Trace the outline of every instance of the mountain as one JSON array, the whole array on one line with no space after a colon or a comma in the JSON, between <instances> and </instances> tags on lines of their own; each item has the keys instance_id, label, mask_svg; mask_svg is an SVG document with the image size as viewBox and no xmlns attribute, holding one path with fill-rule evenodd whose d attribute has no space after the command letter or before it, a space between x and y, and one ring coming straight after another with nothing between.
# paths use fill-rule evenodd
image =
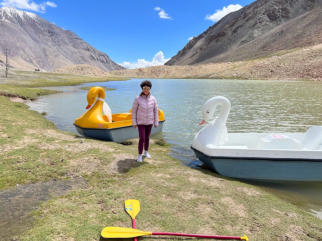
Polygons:
<instances>
[{"instance_id":1,"label":"mountain","mask_svg":"<svg viewBox=\"0 0 322 241\"><path fill-rule=\"evenodd\" d=\"M251 4L235 12L229 14L198 36L189 41L187 45L166 63L166 65L186 65L235 61L269 56L273 53L279 51L314 45L322 43L322 0L257 0Z\"/></svg>"},{"instance_id":2,"label":"mountain","mask_svg":"<svg viewBox=\"0 0 322 241\"><path fill-rule=\"evenodd\" d=\"M146 68L117 70L108 72L111 77L117 76L123 78L165 78L170 79L183 78L198 79L202 78L213 79L257 79L283 80L320 81L322 84L322 44L312 46L293 49L286 51L285 50L278 52L269 57L238 61L224 62L204 64L188 65L175 65L171 66L167 65L150 67Z\"/></svg>"},{"instance_id":3,"label":"mountain","mask_svg":"<svg viewBox=\"0 0 322 241\"><path fill-rule=\"evenodd\" d=\"M48 71L50 71L67 66L82 64L92 65L106 71L123 69L123 67L115 63L104 53L96 49L87 43L71 31L65 30L47 21L36 14L11 8L3 7L0 11L0 63L5 61L5 48L8 52L9 66L16 68L30 70L38 69Z\"/></svg>"}]
</instances>

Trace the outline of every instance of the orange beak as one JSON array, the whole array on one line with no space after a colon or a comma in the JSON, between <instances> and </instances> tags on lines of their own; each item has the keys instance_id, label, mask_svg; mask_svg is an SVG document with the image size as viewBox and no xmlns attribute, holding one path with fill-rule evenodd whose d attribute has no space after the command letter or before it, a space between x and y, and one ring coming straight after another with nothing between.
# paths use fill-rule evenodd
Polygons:
<instances>
[{"instance_id":1,"label":"orange beak","mask_svg":"<svg viewBox=\"0 0 322 241\"><path fill-rule=\"evenodd\" d=\"M200 125L202 125L206 123L205 119L204 121L203 119L200 123Z\"/></svg>"},{"instance_id":2,"label":"orange beak","mask_svg":"<svg viewBox=\"0 0 322 241\"><path fill-rule=\"evenodd\" d=\"M88 109L92 106L90 105L88 105L87 104L86 109Z\"/></svg>"}]
</instances>

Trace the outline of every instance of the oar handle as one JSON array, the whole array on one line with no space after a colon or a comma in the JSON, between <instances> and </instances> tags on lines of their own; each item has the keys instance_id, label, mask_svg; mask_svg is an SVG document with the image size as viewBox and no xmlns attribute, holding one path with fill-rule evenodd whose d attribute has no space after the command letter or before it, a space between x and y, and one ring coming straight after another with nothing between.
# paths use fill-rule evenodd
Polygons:
<instances>
[{"instance_id":1,"label":"oar handle","mask_svg":"<svg viewBox=\"0 0 322 241\"><path fill-rule=\"evenodd\" d=\"M212 235L194 234L177 233L165 232L153 232L152 235L159 235L176 236L192 237L205 238L214 239L231 240L242 240L242 237L234 236L230 236Z\"/></svg>"},{"instance_id":2,"label":"oar handle","mask_svg":"<svg viewBox=\"0 0 322 241\"><path fill-rule=\"evenodd\" d=\"M136 223L135 219L132 219L132 228L136 229ZM135 236L134 241L138 241L138 238L136 237Z\"/></svg>"}]
</instances>

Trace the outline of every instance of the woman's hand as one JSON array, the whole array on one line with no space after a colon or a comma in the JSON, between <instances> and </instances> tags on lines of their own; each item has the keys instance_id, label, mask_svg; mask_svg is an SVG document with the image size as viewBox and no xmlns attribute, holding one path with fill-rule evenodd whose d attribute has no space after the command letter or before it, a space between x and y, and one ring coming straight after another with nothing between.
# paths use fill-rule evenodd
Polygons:
<instances>
[{"instance_id":1,"label":"woman's hand","mask_svg":"<svg viewBox=\"0 0 322 241\"><path fill-rule=\"evenodd\" d=\"M154 125L155 128L159 127L157 126L159 125Z\"/></svg>"},{"instance_id":2,"label":"woman's hand","mask_svg":"<svg viewBox=\"0 0 322 241\"><path fill-rule=\"evenodd\" d=\"M138 126L134 125L132 126L135 128Z\"/></svg>"}]
</instances>

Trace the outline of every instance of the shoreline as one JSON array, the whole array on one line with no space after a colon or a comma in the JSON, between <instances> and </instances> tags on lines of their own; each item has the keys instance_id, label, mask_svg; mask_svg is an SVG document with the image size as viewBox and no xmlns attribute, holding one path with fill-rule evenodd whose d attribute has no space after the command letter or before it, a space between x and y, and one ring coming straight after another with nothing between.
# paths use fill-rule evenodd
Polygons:
<instances>
[{"instance_id":1,"label":"shoreline","mask_svg":"<svg viewBox=\"0 0 322 241\"><path fill-rule=\"evenodd\" d=\"M138 228L143 230L204 233L214 233L237 236L246 234L250 240L318 240L322 235L322 221L306 211L255 186L221 176L206 170L197 170L184 166L180 161L169 156L169 146L151 145L152 159L145 159L143 165L136 162L136 145L125 146L120 144L83 138L57 129L54 125L38 112L29 110L25 103L13 102L7 97L0 96L0 110L2 114L0 121L0 157L1 161L0 194L18 187L32 187L35 191L39 187L51 187L49 193L54 193L48 200L44 200L31 210L27 208L28 202L24 203L26 212L20 217L29 217L18 222L9 223L7 227L17 233L6 233L8 240L14 238L21 240L100 240L100 231L106 226L116 226L129 227L131 223L130 219L124 211L124 199L137 199L141 201L141 210L137 217ZM86 185L72 188L65 193L60 193L61 182L75 179L82 178ZM178 237L169 240L180 240ZM16 196L21 199L25 196Z\"/></svg>"}]
</instances>

